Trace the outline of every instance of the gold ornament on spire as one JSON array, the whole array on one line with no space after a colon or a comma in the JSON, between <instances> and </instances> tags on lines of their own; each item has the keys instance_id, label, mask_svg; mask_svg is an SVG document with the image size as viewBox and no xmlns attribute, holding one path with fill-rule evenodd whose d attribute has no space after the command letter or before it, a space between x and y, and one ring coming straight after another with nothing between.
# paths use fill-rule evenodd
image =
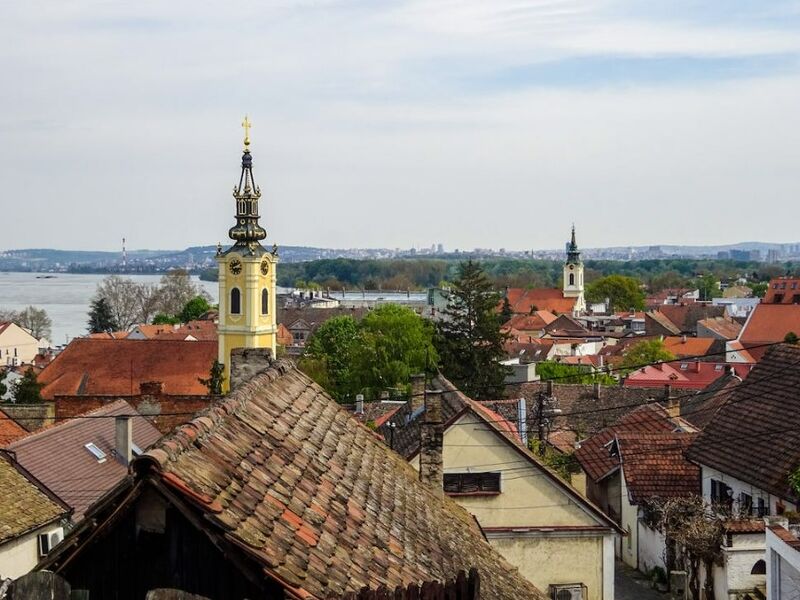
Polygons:
<instances>
[{"instance_id":1,"label":"gold ornament on spire","mask_svg":"<svg viewBox=\"0 0 800 600\"><path fill-rule=\"evenodd\" d=\"M245 132L244 143L244 151L249 151L250 139L250 129L252 125L247 115L246 115L242 123L242 126Z\"/></svg>"}]
</instances>

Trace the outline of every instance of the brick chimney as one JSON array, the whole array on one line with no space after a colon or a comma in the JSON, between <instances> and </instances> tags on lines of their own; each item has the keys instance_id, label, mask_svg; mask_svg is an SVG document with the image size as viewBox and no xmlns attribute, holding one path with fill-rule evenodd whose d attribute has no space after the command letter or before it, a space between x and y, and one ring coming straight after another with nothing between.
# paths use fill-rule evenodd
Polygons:
<instances>
[{"instance_id":1,"label":"brick chimney","mask_svg":"<svg viewBox=\"0 0 800 600\"><path fill-rule=\"evenodd\" d=\"M271 350L268 348L236 348L231 351L230 380L230 389L233 390L241 384L251 379L256 375L268 369L272 362Z\"/></svg>"},{"instance_id":2,"label":"brick chimney","mask_svg":"<svg viewBox=\"0 0 800 600\"><path fill-rule=\"evenodd\" d=\"M428 484L437 495L443 495L443 425L441 411L441 391L428 391L425 400L426 407L421 428L420 451L420 481Z\"/></svg>"},{"instance_id":3,"label":"brick chimney","mask_svg":"<svg viewBox=\"0 0 800 600\"><path fill-rule=\"evenodd\" d=\"M419 374L414 374L410 376L411 388L411 405L413 411L423 406L424 400L425 383L426 377L424 373Z\"/></svg>"},{"instance_id":4,"label":"brick chimney","mask_svg":"<svg viewBox=\"0 0 800 600\"><path fill-rule=\"evenodd\" d=\"M122 415L124 416L115 416L115 452L117 460L127 467L132 459L132 426L131 417Z\"/></svg>"}]
</instances>

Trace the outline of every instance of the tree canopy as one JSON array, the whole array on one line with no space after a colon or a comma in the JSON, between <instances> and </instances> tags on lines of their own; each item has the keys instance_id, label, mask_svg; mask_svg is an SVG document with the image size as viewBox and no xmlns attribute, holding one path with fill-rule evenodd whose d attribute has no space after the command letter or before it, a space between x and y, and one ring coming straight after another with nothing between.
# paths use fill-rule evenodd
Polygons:
<instances>
[{"instance_id":1,"label":"tree canopy","mask_svg":"<svg viewBox=\"0 0 800 600\"><path fill-rule=\"evenodd\" d=\"M180 321L184 323L197 319L211 309L211 306L205 296L198 295L187 302L180 313Z\"/></svg>"},{"instance_id":2,"label":"tree canopy","mask_svg":"<svg viewBox=\"0 0 800 600\"><path fill-rule=\"evenodd\" d=\"M44 385L38 382L37 377L32 368L28 368L20 379L15 382L14 387L14 396L15 402L23 404L28 403L35 403L42 402L41 390Z\"/></svg>"},{"instance_id":3,"label":"tree canopy","mask_svg":"<svg viewBox=\"0 0 800 600\"><path fill-rule=\"evenodd\" d=\"M436 345L439 354L442 371L467 395L480 399L502 397L504 380L509 370L499 362L504 358L504 344L508 336L500 330L504 319L498 308L502 295L493 291L492 286L478 262L469 261L460 264L446 307L442 312L442 317L437 326Z\"/></svg>"},{"instance_id":4,"label":"tree canopy","mask_svg":"<svg viewBox=\"0 0 800 600\"><path fill-rule=\"evenodd\" d=\"M119 326L108 302L104 297L96 297L91 300L89 314L88 329L89 333L100 333L119 330Z\"/></svg>"},{"instance_id":5,"label":"tree canopy","mask_svg":"<svg viewBox=\"0 0 800 600\"><path fill-rule=\"evenodd\" d=\"M634 368L649 364L673 360L676 358L665 346L662 340L658 339L641 340L634 344L628 349L623 358L621 365L624 368Z\"/></svg>"},{"instance_id":6,"label":"tree canopy","mask_svg":"<svg viewBox=\"0 0 800 600\"><path fill-rule=\"evenodd\" d=\"M641 282L635 278L619 275L610 275L598 279L588 285L586 292L586 300L591 303L601 303L608 299L610 303L610 309L614 311L639 310L644 308L645 295L641 288Z\"/></svg>"}]
</instances>

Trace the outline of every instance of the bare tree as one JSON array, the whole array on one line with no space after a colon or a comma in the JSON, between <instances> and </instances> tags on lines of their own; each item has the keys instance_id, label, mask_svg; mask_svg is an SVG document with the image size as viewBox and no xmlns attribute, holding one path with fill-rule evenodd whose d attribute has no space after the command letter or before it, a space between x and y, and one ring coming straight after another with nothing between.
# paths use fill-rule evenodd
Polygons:
<instances>
[{"instance_id":1,"label":"bare tree","mask_svg":"<svg viewBox=\"0 0 800 600\"><path fill-rule=\"evenodd\" d=\"M138 283L135 290L136 302L138 307L137 322L142 323L149 323L157 313L160 300L160 290L159 285L143 283Z\"/></svg>"},{"instance_id":2,"label":"bare tree","mask_svg":"<svg viewBox=\"0 0 800 600\"><path fill-rule=\"evenodd\" d=\"M117 275L112 275L107 277L97 286L95 298L105 298L113 316L115 322L121 329L127 329L132 325L140 322L139 285L129 278L124 278Z\"/></svg>"},{"instance_id":3,"label":"bare tree","mask_svg":"<svg viewBox=\"0 0 800 600\"><path fill-rule=\"evenodd\" d=\"M193 283L189 275L185 270L176 269L169 272L162 277L158 292L157 312L167 315L179 315L182 311L185 305L196 296L201 296L207 299L210 299L207 293L198 286Z\"/></svg>"},{"instance_id":4,"label":"bare tree","mask_svg":"<svg viewBox=\"0 0 800 600\"><path fill-rule=\"evenodd\" d=\"M688 574L688 587L694 600L700 600L700 566L705 570L705 581L704 590L706 598L713 598L714 590L713 565L720 556L724 533L724 519L718 510L707 504L700 495L680 498L672 498L664 501L661 506L661 526L665 534L667 545L674 544L678 562L682 562Z\"/></svg>"},{"instance_id":5,"label":"bare tree","mask_svg":"<svg viewBox=\"0 0 800 600\"><path fill-rule=\"evenodd\" d=\"M44 309L40 309L33 306L29 306L18 313L18 320L16 321L19 326L29 330L32 336L38 339L51 337L52 322Z\"/></svg>"},{"instance_id":6,"label":"bare tree","mask_svg":"<svg viewBox=\"0 0 800 600\"><path fill-rule=\"evenodd\" d=\"M17 312L12 310L6 309L0 309L0 323L9 322L16 323L19 317Z\"/></svg>"}]
</instances>

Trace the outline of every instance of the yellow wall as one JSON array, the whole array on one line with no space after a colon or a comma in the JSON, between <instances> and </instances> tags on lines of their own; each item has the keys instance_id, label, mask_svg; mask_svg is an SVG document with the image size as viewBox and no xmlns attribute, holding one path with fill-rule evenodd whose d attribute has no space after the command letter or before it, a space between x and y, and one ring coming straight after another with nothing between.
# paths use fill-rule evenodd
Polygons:
<instances>
[{"instance_id":1,"label":"yellow wall","mask_svg":"<svg viewBox=\"0 0 800 600\"><path fill-rule=\"evenodd\" d=\"M274 358L277 350L276 295L276 271L277 257L269 253L259 256L253 256L232 252L217 258L219 273L219 348L218 359L225 367L225 377L224 392L229 390L229 367L231 351L236 348L270 348ZM241 309L239 314L230 314L230 292L234 287L239 289L241 294ZM261 314L261 291L265 288L269 290L268 314ZM230 264L234 259L242 263L241 272L237 274L231 273ZM266 261L269 267L266 276L261 271L262 261Z\"/></svg>"},{"instance_id":2,"label":"yellow wall","mask_svg":"<svg viewBox=\"0 0 800 600\"><path fill-rule=\"evenodd\" d=\"M39 341L25 330L13 323L11 323L0 335L0 366L16 364L31 363L37 354L39 346Z\"/></svg>"},{"instance_id":3,"label":"yellow wall","mask_svg":"<svg viewBox=\"0 0 800 600\"><path fill-rule=\"evenodd\" d=\"M586 600L601 600L603 589L602 537L568 538L560 537L520 538L489 538L491 544L513 565L519 568L521 574L544 592L548 593L550 584L585 584L588 596Z\"/></svg>"},{"instance_id":4,"label":"yellow wall","mask_svg":"<svg viewBox=\"0 0 800 600\"><path fill-rule=\"evenodd\" d=\"M501 471L501 494L493 496L453 496L454 500L475 516L483 528L507 527L586 526L606 525L588 513L564 490L486 425L478 424L478 416L468 413L445 431L443 445L443 473ZM487 536L507 560L520 568L521 572L546 593L550 584L567 583L582 583L587 586L590 600L604 600L604 590L613 589L613 546L610 540L606 551L612 566L606 575L611 581L604 581L604 563L603 532L499 533L487 531ZM419 469L418 457L411 463ZM606 600L613 600L612 594L606 593Z\"/></svg>"}]
</instances>

